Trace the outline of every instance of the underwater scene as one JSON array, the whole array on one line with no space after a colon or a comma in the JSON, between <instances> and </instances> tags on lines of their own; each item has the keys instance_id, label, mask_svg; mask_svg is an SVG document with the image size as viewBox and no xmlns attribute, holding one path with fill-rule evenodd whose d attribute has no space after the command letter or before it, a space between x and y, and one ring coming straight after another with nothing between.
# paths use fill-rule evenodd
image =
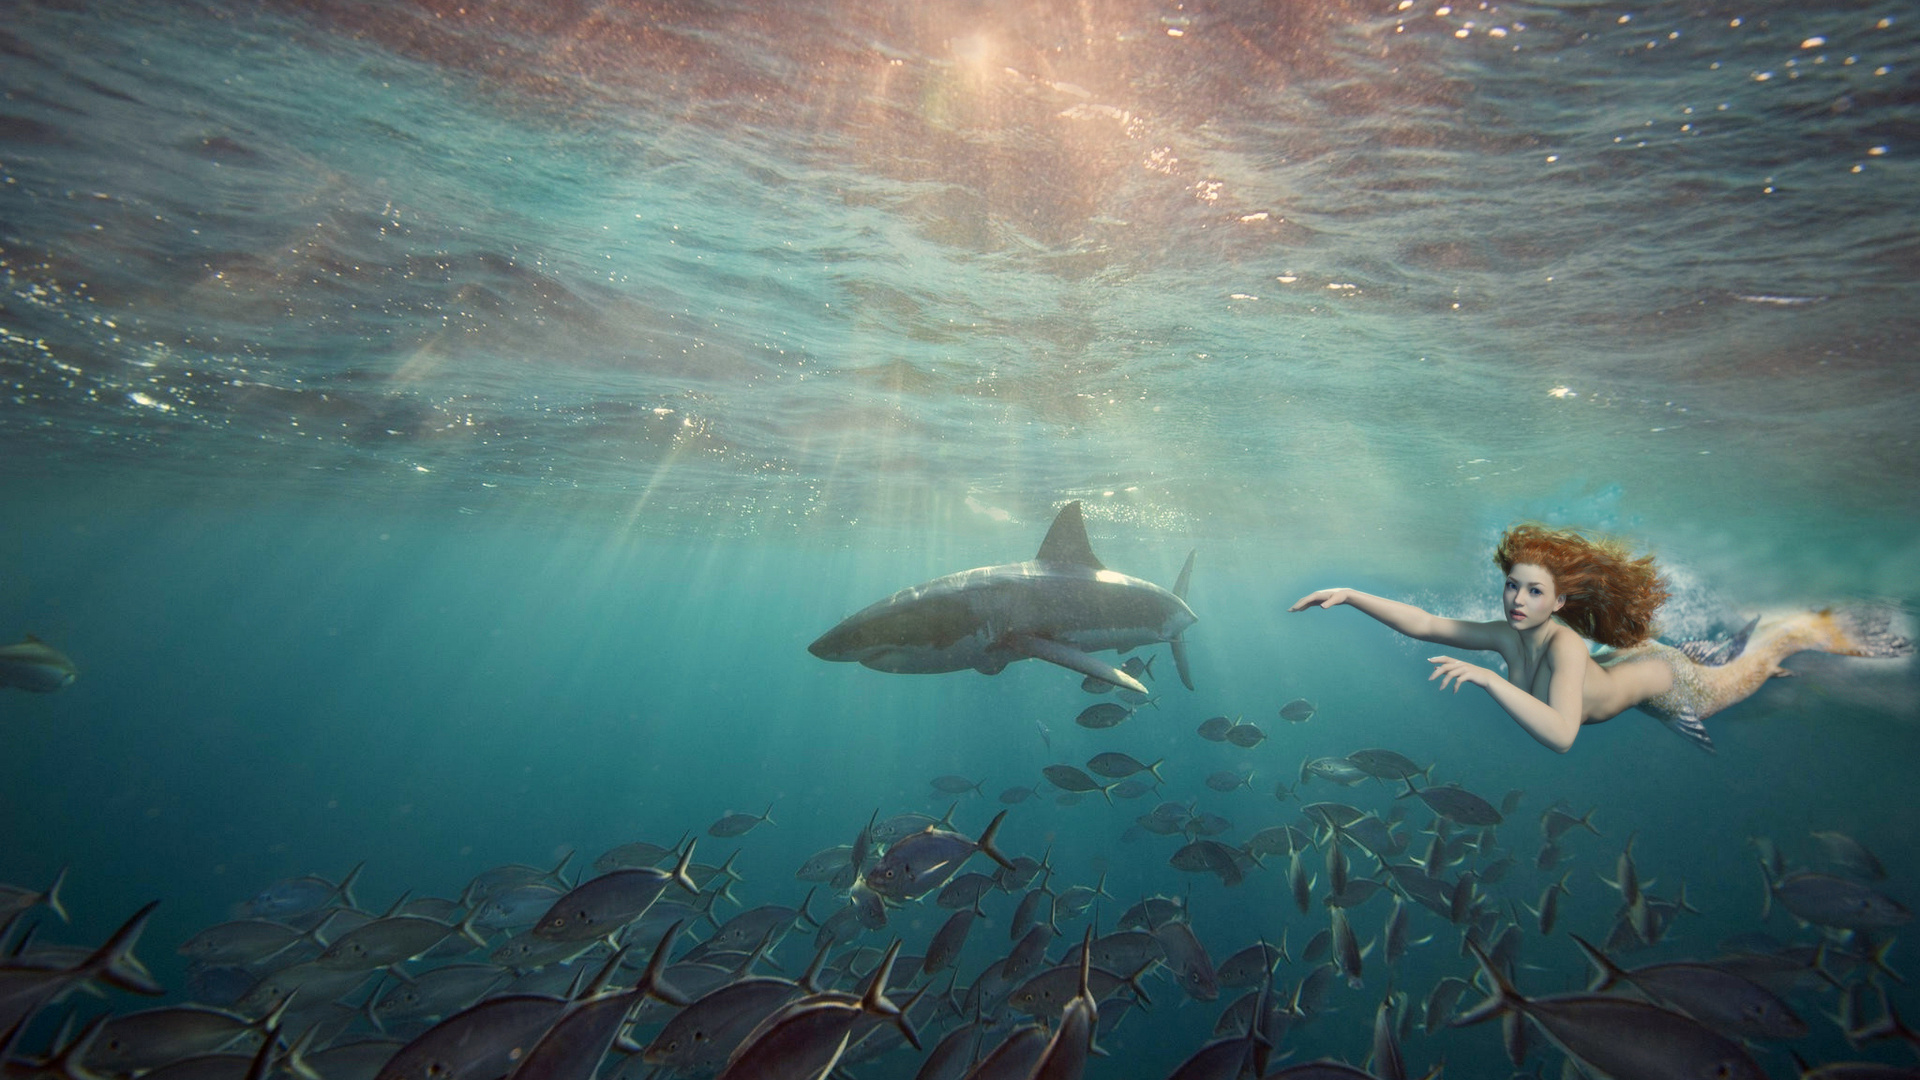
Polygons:
<instances>
[{"instance_id":1,"label":"underwater scene","mask_svg":"<svg viewBox=\"0 0 1920 1080\"><path fill-rule=\"evenodd\" d=\"M0 29L0 1052L6 1076L99 1080L610 1080L630 1078L1909 1078L1920 1076L1920 962L1908 933L1920 892L1920 684L1911 657L1920 584L1920 14L1900 2L1347 0L76 0L8 5Z\"/></svg>"}]
</instances>

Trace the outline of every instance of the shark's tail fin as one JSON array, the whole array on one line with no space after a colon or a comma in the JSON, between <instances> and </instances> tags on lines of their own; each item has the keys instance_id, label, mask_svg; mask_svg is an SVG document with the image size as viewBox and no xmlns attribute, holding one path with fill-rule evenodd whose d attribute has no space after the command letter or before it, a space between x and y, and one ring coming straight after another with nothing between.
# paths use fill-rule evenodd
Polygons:
<instances>
[{"instance_id":1,"label":"shark's tail fin","mask_svg":"<svg viewBox=\"0 0 1920 1080\"><path fill-rule=\"evenodd\" d=\"M1177 636L1169 644L1179 678L1190 692L1195 688L1191 675L1186 643ZM1176 596L1184 602L1188 592L1197 549L1190 552L1176 581L1173 591Z\"/></svg>"}]
</instances>

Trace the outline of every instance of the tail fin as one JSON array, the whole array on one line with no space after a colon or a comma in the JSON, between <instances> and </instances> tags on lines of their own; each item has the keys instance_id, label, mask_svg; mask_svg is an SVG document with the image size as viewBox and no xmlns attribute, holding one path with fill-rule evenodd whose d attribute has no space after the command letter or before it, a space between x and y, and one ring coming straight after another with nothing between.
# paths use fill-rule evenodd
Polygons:
<instances>
[{"instance_id":1,"label":"tail fin","mask_svg":"<svg viewBox=\"0 0 1920 1080\"><path fill-rule=\"evenodd\" d=\"M976 843L976 847L990 858L1007 870L1014 870L1014 864L998 848L995 843L998 831L1008 812L1003 809L994 818Z\"/></svg>"},{"instance_id":2,"label":"tail fin","mask_svg":"<svg viewBox=\"0 0 1920 1080\"><path fill-rule=\"evenodd\" d=\"M1840 655L1875 658L1906 657L1914 652L1912 640L1894 629L1899 609L1887 606L1859 606L1827 610L1820 613L1830 625L1829 642L1823 650Z\"/></svg>"},{"instance_id":3,"label":"tail fin","mask_svg":"<svg viewBox=\"0 0 1920 1080\"><path fill-rule=\"evenodd\" d=\"M1491 985L1488 998L1473 1009L1452 1019L1448 1024L1455 1027L1470 1026L1510 1012L1521 1011L1527 1002L1514 988L1504 975L1479 946L1469 939L1463 942L1479 964L1481 973Z\"/></svg>"},{"instance_id":4,"label":"tail fin","mask_svg":"<svg viewBox=\"0 0 1920 1080\"><path fill-rule=\"evenodd\" d=\"M1191 674L1189 660L1185 642L1177 636L1169 644L1175 662L1177 673L1184 686L1190 691L1195 689ZM1175 596L1184 602L1186 598L1197 549L1190 552L1177 579L1173 592Z\"/></svg>"},{"instance_id":5,"label":"tail fin","mask_svg":"<svg viewBox=\"0 0 1920 1080\"><path fill-rule=\"evenodd\" d=\"M1617 965L1598 948L1576 934L1569 934L1583 952L1595 969L1593 978L1586 989L1591 992L1607 991L1629 974Z\"/></svg>"},{"instance_id":6,"label":"tail fin","mask_svg":"<svg viewBox=\"0 0 1920 1080\"><path fill-rule=\"evenodd\" d=\"M132 952L149 917L158 904L157 899L143 907L131 918L104 944L84 961L82 967L90 977L97 977L118 988L149 996L158 996L167 992L154 981Z\"/></svg>"}]
</instances>

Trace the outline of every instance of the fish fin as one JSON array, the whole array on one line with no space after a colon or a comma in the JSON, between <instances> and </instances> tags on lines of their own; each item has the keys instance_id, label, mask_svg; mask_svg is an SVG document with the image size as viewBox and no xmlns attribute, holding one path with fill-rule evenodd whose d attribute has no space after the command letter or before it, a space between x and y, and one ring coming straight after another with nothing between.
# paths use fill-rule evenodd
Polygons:
<instances>
[{"instance_id":1,"label":"fish fin","mask_svg":"<svg viewBox=\"0 0 1920 1080\"><path fill-rule=\"evenodd\" d=\"M150 996L165 994L165 989L157 984L133 955L132 951L149 917L158 904L157 899L143 907L131 918L104 944L83 962L82 969L123 990Z\"/></svg>"},{"instance_id":2,"label":"fish fin","mask_svg":"<svg viewBox=\"0 0 1920 1080\"><path fill-rule=\"evenodd\" d=\"M672 878L687 892L697 896L701 890L693 881L688 872L697 842L697 837L689 840L687 846L681 854L672 873Z\"/></svg>"},{"instance_id":3,"label":"fish fin","mask_svg":"<svg viewBox=\"0 0 1920 1080\"><path fill-rule=\"evenodd\" d=\"M1483 975L1492 983L1492 988L1486 1000L1474 1008L1451 1019L1448 1026L1459 1027L1470 1026L1515 1010L1525 1004L1525 999L1520 996L1502 972L1494 965L1482 949L1469 938L1462 942L1475 958Z\"/></svg>"},{"instance_id":4,"label":"fish fin","mask_svg":"<svg viewBox=\"0 0 1920 1080\"><path fill-rule=\"evenodd\" d=\"M71 919L60 898L60 891L66 880L69 868L64 865L56 875L53 881L41 896L40 902L60 918L63 923L71 924Z\"/></svg>"},{"instance_id":5,"label":"fish fin","mask_svg":"<svg viewBox=\"0 0 1920 1080\"><path fill-rule=\"evenodd\" d=\"M287 1070L303 1080L324 1080L322 1074L310 1064L306 1055L311 1052L323 1026L317 1023L308 1027L289 1049L282 1062Z\"/></svg>"},{"instance_id":6,"label":"fish fin","mask_svg":"<svg viewBox=\"0 0 1920 1080\"><path fill-rule=\"evenodd\" d=\"M1648 710L1644 702L1640 708L1654 716L1675 733L1686 739L1693 745L1710 754L1716 752L1712 741L1700 717L1691 710L1682 710L1675 712Z\"/></svg>"},{"instance_id":7,"label":"fish fin","mask_svg":"<svg viewBox=\"0 0 1920 1080\"><path fill-rule=\"evenodd\" d=\"M1175 662L1176 670L1184 686L1190 691L1195 689L1190 668L1189 656L1186 645L1183 639L1176 636L1169 644Z\"/></svg>"},{"instance_id":8,"label":"fish fin","mask_svg":"<svg viewBox=\"0 0 1920 1080\"><path fill-rule=\"evenodd\" d=\"M1588 992L1598 992L1608 990L1628 974L1616 964L1602 951L1578 935L1570 933L1568 936L1574 940L1594 968L1594 975L1587 988Z\"/></svg>"},{"instance_id":9,"label":"fish fin","mask_svg":"<svg viewBox=\"0 0 1920 1080\"><path fill-rule=\"evenodd\" d=\"M1003 809L993 818L976 843L976 848L1007 870L1014 870L1014 864L998 848L995 843L998 831L1008 812Z\"/></svg>"},{"instance_id":10,"label":"fish fin","mask_svg":"<svg viewBox=\"0 0 1920 1080\"><path fill-rule=\"evenodd\" d=\"M1063 507L1052 524L1036 556L1034 561L1087 567L1097 571L1105 568L1092 552L1085 527L1081 502L1076 500Z\"/></svg>"},{"instance_id":11,"label":"fish fin","mask_svg":"<svg viewBox=\"0 0 1920 1080\"><path fill-rule=\"evenodd\" d=\"M685 1007L693 1000L676 990L665 981L663 974L668 964L672 947L685 924L683 920L673 924L663 936L657 945L641 978L634 988L645 996L678 1007Z\"/></svg>"},{"instance_id":12,"label":"fish fin","mask_svg":"<svg viewBox=\"0 0 1920 1080\"><path fill-rule=\"evenodd\" d=\"M1006 636L1004 643L1014 651L1024 656L1043 660L1082 674L1100 679L1144 695L1150 695L1149 689L1137 679L1119 669L1067 644L1027 633L1014 633Z\"/></svg>"},{"instance_id":13,"label":"fish fin","mask_svg":"<svg viewBox=\"0 0 1920 1080\"><path fill-rule=\"evenodd\" d=\"M86 1067L85 1060L100 1032L111 1018L111 1014L104 1014L94 1019L77 1037L65 1043L64 1048L43 1064L38 1071L40 1075L63 1078L67 1080L106 1080L100 1074ZM30 1012L27 1019L33 1018Z\"/></svg>"},{"instance_id":14,"label":"fish fin","mask_svg":"<svg viewBox=\"0 0 1920 1080\"><path fill-rule=\"evenodd\" d=\"M1763 921L1770 915L1775 889L1775 884L1773 874L1766 858L1762 857L1757 861L1763 876L1763 909L1760 917Z\"/></svg>"},{"instance_id":15,"label":"fish fin","mask_svg":"<svg viewBox=\"0 0 1920 1080\"><path fill-rule=\"evenodd\" d=\"M488 938L477 930L475 926L475 920L481 915L481 909L476 907L469 910L468 914L461 920L457 927L457 932L480 947L485 947L488 943Z\"/></svg>"},{"instance_id":16,"label":"fish fin","mask_svg":"<svg viewBox=\"0 0 1920 1080\"><path fill-rule=\"evenodd\" d=\"M335 890L335 895L345 902L345 906L350 909L357 909L357 902L353 896L352 889L365 865L364 860L355 865L341 881Z\"/></svg>"},{"instance_id":17,"label":"fish fin","mask_svg":"<svg viewBox=\"0 0 1920 1080\"><path fill-rule=\"evenodd\" d=\"M1187 596L1196 555L1197 549L1190 551L1178 576L1174 587L1172 591L1176 597L1184 601Z\"/></svg>"},{"instance_id":18,"label":"fish fin","mask_svg":"<svg viewBox=\"0 0 1920 1080\"><path fill-rule=\"evenodd\" d=\"M572 883L562 875L575 853L571 848L560 859L553 869L544 874L545 879L563 889L572 889Z\"/></svg>"}]
</instances>

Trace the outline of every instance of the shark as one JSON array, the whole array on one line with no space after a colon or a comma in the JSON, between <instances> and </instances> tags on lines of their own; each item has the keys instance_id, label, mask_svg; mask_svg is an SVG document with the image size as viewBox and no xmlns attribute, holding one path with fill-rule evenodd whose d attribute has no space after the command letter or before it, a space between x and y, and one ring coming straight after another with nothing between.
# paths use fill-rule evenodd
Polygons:
<instances>
[{"instance_id":1,"label":"shark","mask_svg":"<svg viewBox=\"0 0 1920 1080\"><path fill-rule=\"evenodd\" d=\"M1104 567L1090 547L1080 502L1074 500L1059 511L1033 560L958 571L899 591L853 614L807 646L814 656L891 673L926 674L972 669L992 676L1019 659L1039 659L1144 695L1149 690L1135 677L1091 654L1111 650L1123 655L1139 647L1168 642L1182 684L1194 689L1183 634L1198 619L1185 600L1195 559L1191 551L1172 590Z\"/></svg>"}]
</instances>

